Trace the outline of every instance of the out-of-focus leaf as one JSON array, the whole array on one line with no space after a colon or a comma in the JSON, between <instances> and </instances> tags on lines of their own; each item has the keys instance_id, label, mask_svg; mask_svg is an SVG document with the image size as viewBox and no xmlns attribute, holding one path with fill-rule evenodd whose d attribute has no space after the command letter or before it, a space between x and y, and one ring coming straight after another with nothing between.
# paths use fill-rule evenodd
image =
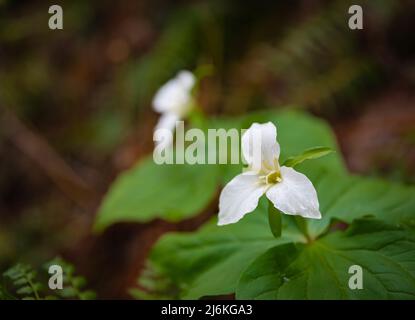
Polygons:
<instances>
[{"instance_id":1,"label":"out-of-focus leaf","mask_svg":"<svg viewBox=\"0 0 415 320\"><path fill-rule=\"evenodd\" d=\"M175 221L196 215L207 206L217 191L218 167L211 165L156 165L151 157L144 160L128 171L122 174L111 187L100 209L96 222L96 228L100 230L115 222L129 221L146 222L159 217L171 221Z\"/></svg>"}]
</instances>

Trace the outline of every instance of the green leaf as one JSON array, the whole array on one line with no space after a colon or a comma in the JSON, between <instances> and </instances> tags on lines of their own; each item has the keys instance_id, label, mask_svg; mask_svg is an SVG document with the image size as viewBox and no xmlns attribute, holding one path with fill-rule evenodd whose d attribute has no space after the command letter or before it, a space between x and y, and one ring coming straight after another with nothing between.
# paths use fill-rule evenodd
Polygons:
<instances>
[{"instance_id":1,"label":"green leaf","mask_svg":"<svg viewBox=\"0 0 415 320\"><path fill-rule=\"evenodd\" d=\"M281 236L282 228L282 214L278 209L274 207L273 203L270 201L268 201L268 219L272 234L273 234L275 238L279 238Z\"/></svg>"},{"instance_id":2,"label":"green leaf","mask_svg":"<svg viewBox=\"0 0 415 320\"><path fill-rule=\"evenodd\" d=\"M64 298L74 298L78 296L78 292L75 288L71 287L64 287L63 289L59 290L59 295Z\"/></svg>"},{"instance_id":3,"label":"green leaf","mask_svg":"<svg viewBox=\"0 0 415 320\"><path fill-rule=\"evenodd\" d=\"M95 292L91 290L87 290L87 291L79 293L79 298L82 300L91 300L96 299L96 294Z\"/></svg>"},{"instance_id":4,"label":"green leaf","mask_svg":"<svg viewBox=\"0 0 415 320\"><path fill-rule=\"evenodd\" d=\"M139 162L136 166L120 175L110 189L99 211L95 225L96 229L101 230L115 222L147 222L156 218L163 218L170 221L176 221L196 215L207 206L217 192L218 176L219 171L217 166L209 165L156 165L151 157Z\"/></svg>"},{"instance_id":5,"label":"green leaf","mask_svg":"<svg viewBox=\"0 0 415 320\"><path fill-rule=\"evenodd\" d=\"M27 283L27 279L25 277L21 277L23 278L20 278L16 280L13 282L15 286L22 286L26 284Z\"/></svg>"},{"instance_id":6,"label":"green leaf","mask_svg":"<svg viewBox=\"0 0 415 320\"><path fill-rule=\"evenodd\" d=\"M360 177L341 174L334 172L329 172L324 169L307 172L308 176L316 188L320 204L320 209L322 216L322 220L308 220L308 230L311 236L315 238L326 231L333 219L339 220L344 222L351 223L354 219L361 218L365 216L371 216L392 224L403 225L408 227L415 224L415 188L412 186L407 186L378 179Z\"/></svg>"},{"instance_id":7,"label":"green leaf","mask_svg":"<svg viewBox=\"0 0 415 320\"><path fill-rule=\"evenodd\" d=\"M16 294L25 296L29 295L27 298L31 296L35 299L40 299L39 293L43 288L42 284L36 281L36 271L34 271L30 265L18 263L7 270L2 274L6 277L10 279L16 293Z\"/></svg>"},{"instance_id":8,"label":"green leaf","mask_svg":"<svg viewBox=\"0 0 415 320\"><path fill-rule=\"evenodd\" d=\"M301 154L296 156L290 157L286 160L285 161L282 165L290 167L294 167L303 162L307 160L316 159L320 158L333 152L334 151L330 148L326 147L315 147L305 151Z\"/></svg>"},{"instance_id":9,"label":"green leaf","mask_svg":"<svg viewBox=\"0 0 415 320\"><path fill-rule=\"evenodd\" d=\"M20 295L27 294L31 294L33 293L33 289L29 286L25 286L20 288L15 292Z\"/></svg>"},{"instance_id":10,"label":"green leaf","mask_svg":"<svg viewBox=\"0 0 415 320\"><path fill-rule=\"evenodd\" d=\"M64 272L64 288L61 290L56 290L57 295L62 298L79 299L84 300L89 298L91 294L94 295L96 293L90 290L82 291L82 288L86 286L87 282L85 278L86 277L75 275L75 266L58 256L44 264L44 267L47 271L51 265L57 265L61 266Z\"/></svg>"},{"instance_id":11,"label":"green leaf","mask_svg":"<svg viewBox=\"0 0 415 320\"><path fill-rule=\"evenodd\" d=\"M184 234L168 234L161 238L151 253L151 263L157 266L166 276L179 285L180 291L180 297L192 299L214 295L228 294L233 292L242 271L259 255L274 245L294 241L304 241L303 236L296 231L295 226L290 226L290 220L288 216L283 216L283 229L282 236L276 240L271 234L266 213L267 201L263 197L257 210L249 214L236 224L218 227L214 222L205 225L199 232Z\"/></svg>"},{"instance_id":12,"label":"green leaf","mask_svg":"<svg viewBox=\"0 0 415 320\"><path fill-rule=\"evenodd\" d=\"M415 237L413 233L394 227L389 226L378 221L362 220L354 223L347 232L337 232L329 235L307 245L300 245L288 244L274 247L259 257L245 270L240 279L236 293L236 297L240 299L415 299ZM361 267L363 271L363 289L350 289L348 284L351 276L349 269L353 264Z\"/></svg>"},{"instance_id":13,"label":"green leaf","mask_svg":"<svg viewBox=\"0 0 415 320\"><path fill-rule=\"evenodd\" d=\"M75 288L83 288L86 284L86 279L84 277L80 276L77 276L72 278L72 283Z\"/></svg>"}]
</instances>

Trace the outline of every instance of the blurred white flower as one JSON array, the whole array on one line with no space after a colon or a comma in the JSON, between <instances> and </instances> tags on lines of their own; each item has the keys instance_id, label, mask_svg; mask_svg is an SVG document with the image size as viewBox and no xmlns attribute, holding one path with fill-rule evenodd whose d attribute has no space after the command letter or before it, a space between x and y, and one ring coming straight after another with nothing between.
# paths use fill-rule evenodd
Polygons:
<instances>
[{"instance_id":1,"label":"blurred white flower","mask_svg":"<svg viewBox=\"0 0 415 320\"><path fill-rule=\"evenodd\" d=\"M257 207L260 197L265 194L277 209L286 214L297 215L308 218L320 219L321 215L316 191L310 180L304 175L289 167L279 165L280 146L277 141L277 131L274 124L270 122L263 124L254 123L242 136L242 154L249 167L243 173L233 178L224 188L221 193L219 203L219 216L218 225L224 225L237 222L246 214L253 211Z\"/></svg>"},{"instance_id":2,"label":"blurred white flower","mask_svg":"<svg viewBox=\"0 0 415 320\"><path fill-rule=\"evenodd\" d=\"M154 130L154 140L159 141L160 140L158 132L159 129L165 129L173 132L175 127L176 121L184 119L191 109L193 104L192 89L196 81L195 76L190 72L185 70L179 72L176 77L170 80L159 89L153 100L153 108L156 112L161 113L159 120ZM171 140L166 143L171 144Z\"/></svg>"}]
</instances>

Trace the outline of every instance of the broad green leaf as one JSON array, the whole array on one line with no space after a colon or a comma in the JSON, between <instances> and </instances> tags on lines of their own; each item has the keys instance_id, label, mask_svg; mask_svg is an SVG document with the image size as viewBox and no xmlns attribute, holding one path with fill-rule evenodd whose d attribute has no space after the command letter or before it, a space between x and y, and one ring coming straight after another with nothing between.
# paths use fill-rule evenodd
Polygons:
<instances>
[{"instance_id":1,"label":"broad green leaf","mask_svg":"<svg viewBox=\"0 0 415 320\"><path fill-rule=\"evenodd\" d=\"M336 232L306 245L285 244L272 248L258 258L245 270L240 279L236 293L236 297L240 299L415 299L415 237L412 232L389 226L379 222L368 219L355 222L347 232ZM350 289L348 284L351 276L349 269L353 264L361 267L363 271L363 289Z\"/></svg>"},{"instance_id":2,"label":"broad green leaf","mask_svg":"<svg viewBox=\"0 0 415 320\"><path fill-rule=\"evenodd\" d=\"M289 157L288 159L284 161L283 165L286 166L290 167L294 167L303 162L307 160L316 159L320 158L333 152L334 151L330 148L326 147L315 147L305 151L301 154L296 156Z\"/></svg>"},{"instance_id":3,"label":"broad green leaf","mask_svg":"<svg viewBox=\"0 0 415 320\"><path fill-rule=\"evenodd\" d=\"M156 218L163 218L170 221L175 221L196 215L207 206L217 192L218 176L218 167L211 165L156 165L151 156L119 176L108 192L99 211L95 225L96 229L101 230L115 222L146 222Z\"/></svg>"},{"instance_id":4,"label":"broad green leaf","mask_svg":"<svg viewBox=\"0 0 415 320\"><path fill-rule=\"evenodd\" d=\"M277 244L286 243L294 240L299 241L304 241L303 236L290 227L288 219L283 220L283 232L281 238L275 239L269 229L266 210L267 202L262 200L259 208L236 224L219 227L212 223L208 224L196 233L178 234L168 234L161 238L151 253L150 260L161 269L165 275L178 284L181 289L181 297L192 299L199 298L203 296L227 294L234 292L238 280L242 271L259 255Z\"/></svg>"},{"instance_id":5,"label":"broad green leaf","mask_svg":"<svg viewBox=\"0 0 415 320\"><path fill-rule=\"evenodd\" d=\"M322 214L322 220L308 220L308 231L315 237L319 235L326 230L333 218L344 222L351 223L354 219L366 216L372 216L392 224L411 226L415 226L415 188L412 186L407 186L378 179L346 175L328 171L321 169L306 172L316 188L320 204L320 210Z\"/></svg>"}]
</instances>

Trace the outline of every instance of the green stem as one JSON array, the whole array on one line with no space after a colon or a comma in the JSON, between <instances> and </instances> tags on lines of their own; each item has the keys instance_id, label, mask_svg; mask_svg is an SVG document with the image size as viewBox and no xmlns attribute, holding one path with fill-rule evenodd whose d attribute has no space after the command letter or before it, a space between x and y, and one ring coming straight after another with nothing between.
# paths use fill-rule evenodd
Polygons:
<instances>
[{"instance_id":1,"label":"green stem","mask_svg":"<svg viewBox=\"0 0 415 320\"><path fill-rule=\"evenodd\" d=\"M306 238L308 242L309 242L313 241L308 232L308 227L306 219L300 216L294 216L294 219L298 229L299 229Z\"/></svg>"},{"instance_id":2,"label":"green stem","mask_svg":"<svg viewBox=\"0 0 415 320\"><path fill-rule=\"evenodd\" d=\"M282 213L276 208L274 206L272 202L268 200L268 218L271 231L275 238L277 238L281 237L282 231Z\"/></svg>"},{"instance_id":3,"label":"green stem","mask_svg":"<svg viewBox=\"0 0 415 320\"><path fill-rule=\"evenodd\" d=\"M25 275L26 279L26 280L29 285L31 288L34 294L36 300L40 300L40 297L33 283L27 275L26 276Z\"/></svg>"},{"instance_id":4,"label":"green stem","mask_svg":"<svg viewBox=\"0 0 415 320\"><path fill-rule=\"evenodd\" d=\"M188 116L189 121L192 125L194 127L203 129L205 127L206 123L206 117L202 110L199 106L195 105L190 112L190 113Z\"/></svg>"}]
</instances>

